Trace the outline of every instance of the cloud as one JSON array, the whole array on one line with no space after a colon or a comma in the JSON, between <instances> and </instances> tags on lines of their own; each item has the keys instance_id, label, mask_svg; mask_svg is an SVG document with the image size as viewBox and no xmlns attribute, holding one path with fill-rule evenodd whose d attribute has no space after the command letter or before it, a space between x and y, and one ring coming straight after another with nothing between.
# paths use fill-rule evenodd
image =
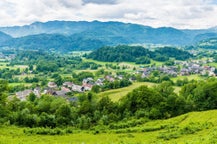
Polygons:
<instances>
[{"instance_id":1,"label":"cloud","mask_svg":"<svg viewBox=\"0 0 217 144\"><path fill-rule=\"evenodd\" d=\"M0 3L1 12L0 15L1 20L0 22L0 26L15 25L22 25L31 23L37 21L62 20L70 20L74 21L85 20L90 21L94 20L107 21L118 21L136 23L147 25L155 27L166 26L170 26L178 28L204 28L216 26L217 19L216 15L217 11L217 4L215 0L196 0L192 1L188 0L135 0L69 0L39 0L35 1L25 0L1 0Z\"/></svg>"},{"instance_id":2,"label":"cloud","mask_svg":"<svg viewBox=\"0 0 217 144\"><path fill-rule=\"evenodd\" d=\"M84 5L85 4L89 3L102 4L116 4L117 2L117 0L83 0Z\"/></svg>"}]
</instances>

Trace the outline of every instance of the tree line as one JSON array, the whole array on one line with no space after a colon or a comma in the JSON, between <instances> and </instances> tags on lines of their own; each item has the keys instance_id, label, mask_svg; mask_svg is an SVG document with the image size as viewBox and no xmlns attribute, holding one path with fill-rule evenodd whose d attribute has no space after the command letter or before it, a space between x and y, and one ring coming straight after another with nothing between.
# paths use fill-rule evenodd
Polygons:
<instances>
[{"instance_id":1,"label":"tree line","mask_svg":"<svg viewBox=\"0 0 217 144\"><path fill-rule=\"evenodd\" d=\"M2 123L7 122L14 125L32 127L50 127L52 128L66 126L70 126L81 129L88 129L97 126L111 126L115 123L123 121L125 119L137 119L141 118L152 119L163 119L172 117L192 111L197 111L213 109L217 108L217 79L209 79L205 81L192 81L182 87L179 94L175 93L171 83L169 82L165 82L153 87L142 86L133 90L117 102L113 102L108 96L98 97L94 92L84 93L79 95L77 100L70 101L60 97L56 97L48 95L44 95L38 98L32 93L29 96L27 101L21 101L15 97L11 98L7 97L8 89L8 85L6 81L2 80L0 82L0 122Z\"/></svg>"}]
</instances>

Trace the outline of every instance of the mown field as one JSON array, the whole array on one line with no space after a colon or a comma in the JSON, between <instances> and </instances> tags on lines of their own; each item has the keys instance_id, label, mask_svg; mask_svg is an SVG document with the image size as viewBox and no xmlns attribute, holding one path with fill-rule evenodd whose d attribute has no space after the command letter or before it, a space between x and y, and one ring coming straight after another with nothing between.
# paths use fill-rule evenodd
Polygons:
<instances>
[{"instance_id":1,"label":"mown field","mask_svg":"<svg viewBox=\"0 0 217 144\"><path fill-rule=\"evenodd\" d=\"M104 131L97 134L92 130L88 131L76 131L72 134L60 135L50 136L52 135L47 135L25 134L23 130L28 128L21 128L14 126L0 126L0 143L3 144L151 144L149 143L163 144L213 144L217 143L217 110L210 110L212 111L197 112L193 112L186 114L173 118L166 120L158 120L146 122L137 126L123 129L119 128L120 129L108 130Z\"/></svg>"}]
</instances>

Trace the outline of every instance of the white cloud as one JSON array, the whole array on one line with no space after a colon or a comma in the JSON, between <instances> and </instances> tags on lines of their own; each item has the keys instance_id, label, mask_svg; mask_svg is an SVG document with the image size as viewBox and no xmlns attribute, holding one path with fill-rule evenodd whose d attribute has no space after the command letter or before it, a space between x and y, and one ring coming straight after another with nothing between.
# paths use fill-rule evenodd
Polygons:
<instances>
[{"instance_id":1,"label":"white cloud","mask_svg":"<svg viewBox=\"0 0 217 144\"><path fill-rule=\"evenodd\" d=\"M209 27L216 26L217 20L216 14L217 12L217 6L214 0L193 0L195 1L187 0L106 0L108 1L102 0L38 0L34 1L26 0L0 0L0 6L1 10L0 15L1 20L0 22L0 26L15 25L22 25L31 23L37 21L62 20L70 20L74 21L83 20L119 21L143 24L148 25L155 27L166 26L170 26L180 28L205 28Z\"/></svg>"}]
</instances>

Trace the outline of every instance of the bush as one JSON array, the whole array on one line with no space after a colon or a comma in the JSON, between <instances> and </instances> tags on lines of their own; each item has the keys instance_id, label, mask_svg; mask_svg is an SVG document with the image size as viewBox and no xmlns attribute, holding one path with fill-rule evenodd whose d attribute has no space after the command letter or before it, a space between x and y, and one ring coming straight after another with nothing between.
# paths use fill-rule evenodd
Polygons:
<instances>
[{"instance_id":1,"label":"bush","mask_svg":"<svg viewBox=\"0 0 217 144\"><path fill-rule=\"evenodd\" d=\"M24 129L23 133L24 132L26 134L31 134L46 135L60 135L73 133L72 129L70 128L63 129L57 128L52 129L50 128L44 128L38 127L40 128L32 128Z\"/></svg>"}]
</instances>

